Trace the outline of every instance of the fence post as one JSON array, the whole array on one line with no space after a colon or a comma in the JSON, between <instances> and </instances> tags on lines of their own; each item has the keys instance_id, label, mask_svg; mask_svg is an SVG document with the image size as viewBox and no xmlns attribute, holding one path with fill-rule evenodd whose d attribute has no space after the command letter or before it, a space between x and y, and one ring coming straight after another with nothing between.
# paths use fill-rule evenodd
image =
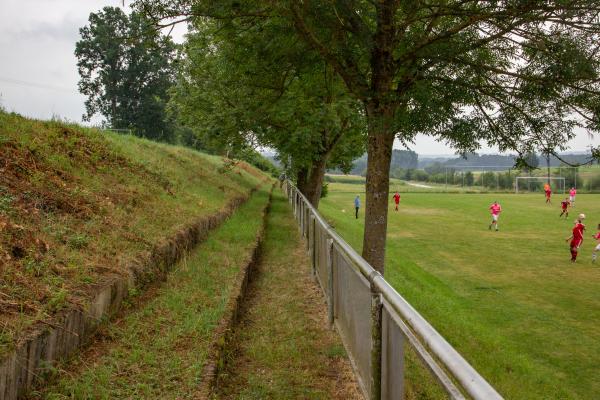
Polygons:
<instances>
[{"instance_id":1,"label":"fence post","mask_svg":"<svg viewBox=\"0 0 600 400\"><path fill-rule=\"evenodd\" d=\"M374 271L370 274L369 278L371 293L371 334L372 338L371 359L371 387L370 400L381 400L381 385L382 363L382 302L380 293L377 290L374 284L375 277L380 276L379 272Z\"/></svg>"},{"instance_id":2,"label":"fence post","mask_svg":"<svg viewBox=\"0 0 600 400\"><path fill-rule=\"evenodd\" d=\"M306 242L307 250L311 249L310 248L310 219L311 215L310 210L308 206L306 206L305 209L305 227L304 227Z\"/></svg>"},{"instance_id":3,"label":"fence post","mask_svg":"<svg viewBox=\"0 0 600 400\"><path fill-rule=\"evenodd\" d=\"M309 235L309 242L310 256L312 271L313 276L316 276L316 261L315 257L316 253L316 219L315 217L311 212L310 217L310 222L309 231L312 230L312 235Z\"/></svg>"},{"instance_id":4,"label":"fence post","mask_svg":"<svg viewBox=\"0 0 600 400\"><path fill-rule=\"evenodd\" d=\"M331 329L334 330L334 288L333 257L333 241L330 237L327 241L327 262L328 280L328 284L327 291L329 300L328 305L328 321Z\"/></svg>"}]
</instances>

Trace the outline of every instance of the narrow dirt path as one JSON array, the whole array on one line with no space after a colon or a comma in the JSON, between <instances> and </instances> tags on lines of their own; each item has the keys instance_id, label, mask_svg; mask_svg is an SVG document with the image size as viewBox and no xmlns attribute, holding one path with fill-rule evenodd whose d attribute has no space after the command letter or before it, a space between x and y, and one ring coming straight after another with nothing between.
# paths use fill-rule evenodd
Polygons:
<instances>
[{"instance_id":1,"label":"narrow dirt path","mask_svg":"<svg viewBox=\"0 0 600 400\"><path fill-rule=\"evenodd\" d=\"M301 239L287 202L280 192L276 191L273 197L262 253L254 274L255 278L250 284L248 297L242 311L243 317L235 332L226 370L220 376L217 397L223 399L362 399L343 346L337 334L328 328L325 302L320 290L311 276L304 243Z\"/></svg>"}]
</instances>

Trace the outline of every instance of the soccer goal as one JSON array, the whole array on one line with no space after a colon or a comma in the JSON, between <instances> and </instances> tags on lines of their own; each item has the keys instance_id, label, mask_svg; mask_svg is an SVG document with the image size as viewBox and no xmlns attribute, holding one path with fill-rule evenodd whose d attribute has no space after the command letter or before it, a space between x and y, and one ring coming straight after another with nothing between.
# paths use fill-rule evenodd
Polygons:
<instances>
[{"instance_id":1,"label":"soccer goal","mask_svg":"<svg viewBox=\"0 0 600 400\"><path fill-rule=\"evenodd\" d=\"M549 180L553 192L560 192L565 193L565 177L550 177L544 176L530 177L526 177L520 176L515 178L515 193L531 190L533 185L533 189L537 188L541 188Z\"/></svg>"}]
</instances>

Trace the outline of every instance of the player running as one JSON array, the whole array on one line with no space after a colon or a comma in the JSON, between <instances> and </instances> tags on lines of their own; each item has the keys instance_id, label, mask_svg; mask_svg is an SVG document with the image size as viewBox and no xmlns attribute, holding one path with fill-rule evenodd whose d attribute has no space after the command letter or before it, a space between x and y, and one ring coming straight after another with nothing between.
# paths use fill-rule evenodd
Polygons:
<instances>
[{"instance_id":1,"label":"player running","mask_svg":"<svg viewBox=\"0 0 600 400\"><path fill-rule=\"evenodd\" d=\"M565 198L561 203L561 207L562 211L560 215L559 214L559 218L563 216L564 213L566 218L568 218L569 213L568 212L568 207L569 207L571 203L570 204L569 198Z\"/></svg>"},{"instance_id":2,"label":"player running","mask_svg":"<svg viewBox=\"0 0 600 400\"><path fill-rule=\"evenodd\" d=\"M495 227L495 231L499 230L498 226L498 222L499 214L501 213L502 209L500 205L496 200L489 208L490 211L492 216L492 221L489 226L489 230L491 230L493 225Z\"/></svg>"},{"instance_id":3,"label":"player running","mask_svg":"<svg viewBox=\"0 0 600 400\"><path fill-rule=\"evenodd\" d=\"M397 190L393 196L393 197L395 204L395 211L398 211L399 201L400 203L401 197Z\"/></svg>"},{"instance_id":4,"label":"player running","mask_svg":"<svg viewBox=\"0 0 600 400\"><path fill-rule=\"evenodd\" d=\"M572 187L569 192L569 198L571 206L572 207L576 206L575 205L575 197L577 192L575 187Z\"/></svg>"},{"instance_id":5,"label":"player running","mask_svg":"<svg viewBox=\"0 0 600 400\"><path fill-rule=\"evenodd\" d=\"M575 263L578 254L578 250L581 245L583 241L583 233L585 229L585 226L582 221L586 218L584 214L579 214L578 219L575 221L575 225L572 231L572 235L566 239L567 242L570 241L571 262Z\"/></svg>"},{"instance_id":6,"label":"player running","mask_svg":"<svg viewBox=\"0 0 600 400\"><path fill-rule=\"evenodd\" d=\"M551 205L551 198L552 190L550 185L548 184L550 183L546 183L544 186L544 190L547 204L550 203Z\"/></svg>"},{"instance_id":7,"label":"player running","mask_svg":"<svg viewBox=\"0 0 600 400\"><path fill-rule=\"evenodd\" d=\"M600 223L597 228L597 232L593 237L597 242L597 244L592 255L592 263L595 263L597 256L597 254L600 250Z\"/></svg>"}]
</instances>

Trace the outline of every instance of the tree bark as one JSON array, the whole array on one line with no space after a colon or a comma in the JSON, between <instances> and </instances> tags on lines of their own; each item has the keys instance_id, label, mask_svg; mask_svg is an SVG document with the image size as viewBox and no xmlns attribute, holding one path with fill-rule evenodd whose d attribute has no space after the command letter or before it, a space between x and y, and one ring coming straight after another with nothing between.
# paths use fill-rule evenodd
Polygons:
<instances>
[{"instance_id":1,"label":"tree bark","mask_svg":"<svg viewBox=\"0 0 600 400\"><path fill-rule=\"evenodd\" d=\"M395 135L390 126L394 111L393 106L389 105L381 107L370 103L367 107L368 131L368 145L367 149L368 155L366 185L365 223L362 257L383 275L384 271L385 253L386 240L390 166L394 139Z\"/></svg>"},{"instance_id":2,"label":"tree bark","mask_svg":"<svg viewBox=\"0 0 600 400\"><path fill-rule=\"evenodd\" d=\"M322 155L320 159L313 162L307 182L306 181L305 192L303 192L313 207L317 208L320 200L322 189L323 182L326 169L326 164L330 154L326 154Z\"/></svg>"},{"instance_id":3,"label":"tree bark","mask_svg":"<svg viewBox=\"0 0 600 400\"><path fill-rule=\"evenodd\" d=\"M300 191L302 194L306 193L306 190L308 178L308 169L303 167L298 170L297 175L297 187Z\"/></svg>"}]
</instances>

